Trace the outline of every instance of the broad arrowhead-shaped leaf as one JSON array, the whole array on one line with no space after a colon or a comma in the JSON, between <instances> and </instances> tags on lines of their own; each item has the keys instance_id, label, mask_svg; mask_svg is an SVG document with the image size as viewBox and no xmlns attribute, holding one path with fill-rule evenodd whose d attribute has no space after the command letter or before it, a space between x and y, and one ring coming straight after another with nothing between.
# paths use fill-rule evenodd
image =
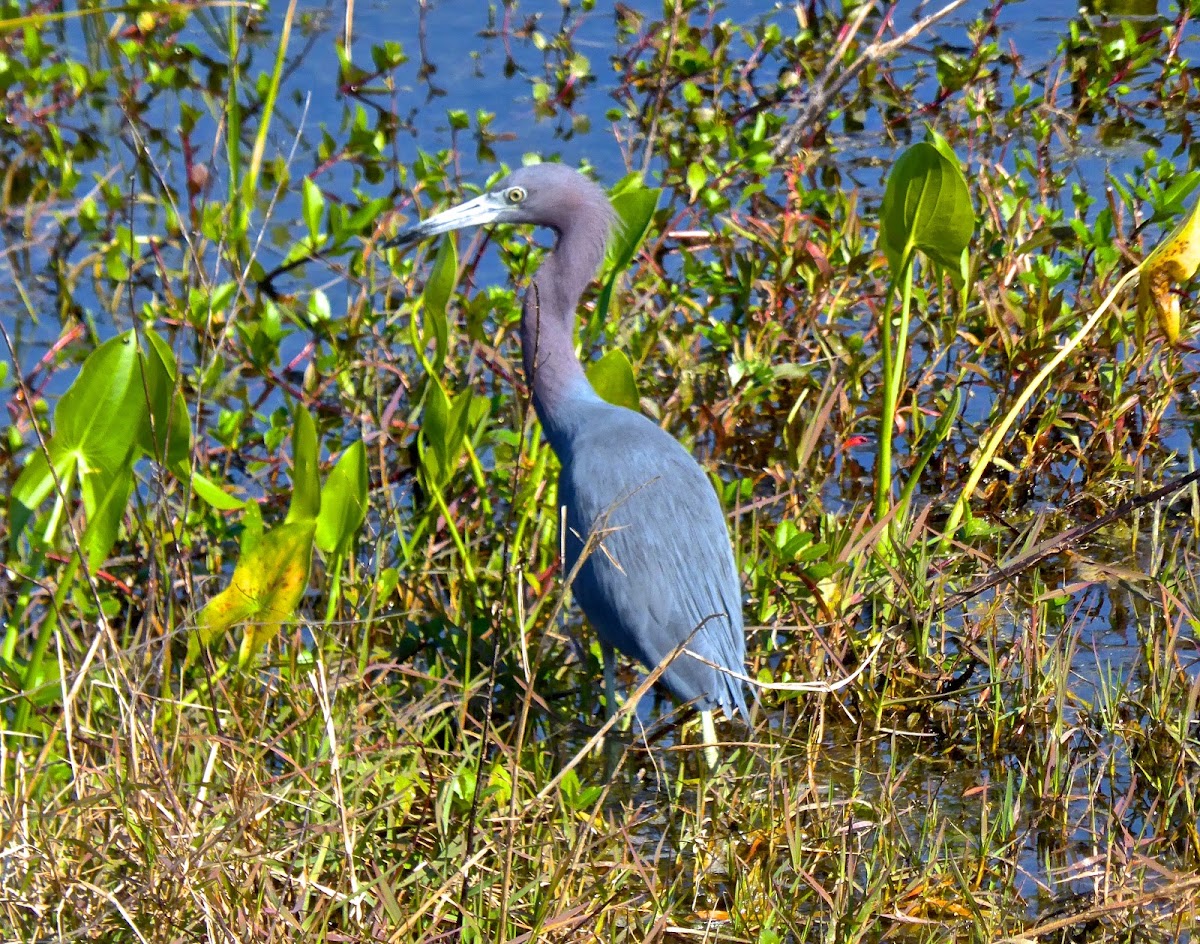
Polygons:
<instances>
[{"instance_id":1,"label":"broad arrowhead-shaped leaf","mask_svg":"<svg viewBox=\"0 0 1200 944\"><path fill-rule=\"evenodd\" d=\"M284 622L292 618L306 588L311 560L315 522L305 521L284 524L263 535L250 551L240 557L228 586L205 606L197 619L200 642L207 647L236 624L247 624L241 649L243 662L279 632Z\"/></svg>"},{"instance_id":2,"label":"broad arrowhead-shaped leaf","mask_svg":"<svg viewBox=\"0 0 1200 944\"><path fill-rule=\"evenodd\" d=\"M949 158L934 143L921 142L909 148L896 162L889 175L881 210L879 241L886 255L894 277L899 275L904 261L911 250L920 251L931 260L953 272L960 270L963 251L968 247L975 225L975 216L968 187L958 162Z\"/></svg>"},{"instance_id":3,"label":"broad arrowhead-shaped leaf","mask_svg":"<svg viewBox=\"0 0 1200 944\"><path fill-rule=\"evenodd\" d=\"M633 368L628 358L622 351L615 349L608 352L598 360L590 364L587 369L588 379L599 395L608 402L636 411L640 411L640 402Z\"/></svg>"},{"instance_id":4,"label":"broad arrowhead-shaped leaf","mask_svg":"<svg viewBox=\"0 0 1200 944\"><path fill-rule=\"evenodd\" d=\"M54 474L67 487L78 477L89 522L106 506L107 521L99 524L89 558L92 569L100 566L94 552L111 549L102 535L114 534L122 512L105 504L121 493L128 497L129 489L112 492L114 481L121 476L130 477L139 437L147 423L146 379L134 332L127 332L104 343L86 358L75 380L60 399L53 416L54 434L47 445L49 463L44 455L35 455L23 471L11 493L11 533L14 539L24 529L41 503L53 492Z\"/></svg>"},{"instance_id":5,"label":"broad arrowhead-shaped leaf","mask_svg":"<svg viewBox=\"0 0 1200 944\"><path fill-rule=\"evenodd\" d=\"M77 378L60 399L54 414L55 438L62 450L76 453L84 470L101 469L112 471L125 463L143 428L147 410L139 353L134 333L129 331L104 343L86 359Z\"/></svg>"},{"instance_id":6,"label":"broad arrowhead-shaped leaf","mask_svg":"<svg viewBox=\"0 0 1200 944\"><path fill-rule=\"evenodd\" d=\"M661 193L660 189L631 185L614 193L610 198L617 217L617 229L610 244L609 257L615 271L625 270L632 261L648 233Z\"/></svg>"},{"instance_id":7,"label":"broad arrowhead-shaped leaf","mask_svg":"<svg viewBox=\"0 0 1200 944\"><path fill-rule=\"evenodd\" d=\"M53 438L47 447L53 464L53 473L44 453L39 451L32 455L13 487L10 497L10 544L15 541L24 530L36 510L54 489L55 476L65 488L71 488L77 469L77 454L63 450Z\"/></svg>"},{"instance_id":8,"label":"broad arrowhead-shaped leaf","mask_svg":"<svg viewBox=\"0 0 1200 944\"><path fill-rule=\"evenodd\" d=\"M326 554L342 556L349 550L365 519L367 508L368 486L367 453L361 440L353 443L345 450L327 477L321 492L321 506L316 529L316 544Z\"/></svg>"}]
</instances>

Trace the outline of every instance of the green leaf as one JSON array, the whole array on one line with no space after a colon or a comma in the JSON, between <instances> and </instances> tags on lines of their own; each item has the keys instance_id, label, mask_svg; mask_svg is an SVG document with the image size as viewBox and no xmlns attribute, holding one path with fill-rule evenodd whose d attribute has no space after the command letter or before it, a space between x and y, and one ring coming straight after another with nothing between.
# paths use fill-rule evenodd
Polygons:
<instances>
[{"instance_id":1,"label":"green leaf","mask_svg":"<svg viewBox=\"0 0 1200 944\"><path fill-rule=\"evenodd\" d=\"M689 165L686 174L686 182L690 193L689 198L689 202L693 202L698 194L704 187L707 182L708 176L703 165L694 162Z\"/></svg>"},{"instance_id":2,"label":"green leaf","mask_svg":"<svg viewBox=\"0 0 1200 944\"><path fill-rule=\"evenodd\" d=\"M307 306L308 313L313 324L322 324L332 319L332 309L327 294L320 289L314 289L309 298Z\"/></svg>"},{"instance_id":3,"label":"green leaf","mask_svg":"<svg viewBox=\"0 0 1200 944\"><path fill-rule=\"evenodd\" d=\"M621 190L611 197L618 222L616 233L610 243L608 256L610 267L596 304L593 320L601 322L607 319L617 278L630 264L643 243L651 225L656 207L661 193L660 189L635 186L624 181L617 187Z\"/></svg>"},{"instance_id":4,"label":"green leaf","mask_svg":"<svg viewBox=\"0 0 1200 944\"><path fill-rule=\"evenodd\" d=\"M65 488L74 477L77 463L76 453L63 451L52 439L48 448L53 464L53 473L44 453L40 451L33 454L15 483L10 494L10 547L14 543L33 517L35 511L53 491L55 475Z\"/></svg>"},{"instance_id":5,"label":"green leaf","mask_svg":"<svg viewBox=\"0 0 1200 944\"><path fill-rule=\"evenodd\" d=\"M143 430L147 410L139 354L134 333L129 331L101 345L85 361L77 378L61 398L54 413L55 437L61 450L76 453L81 462L83 471L102 469L113 472L125 462Z\"/></svg>"},{"instance_id":6,"label":"green leaf","mask_svg":"<svg viewBox=\"0 0 1200 944\"><path fill-rule=\"evenodd\" d=\"M81 539L82 546L89 573L94 575L105 562L118 536L121 521L133 487L134 478L131 463L113 473L96 472L84 479L85 506L88 510L88 522ZM88 501L89 490L92 496Z\"/></svg>"},{"instance_id":7,"label":"green leaf","mask_svg":"<svg viewBox=\"0 0 1200 944\"><path fill-rule=\"evenodd\" d=\"M435 380L429 385L421 431L426 444L433 451L440 473L444 472L449 464L450 414L450 401L440 383Z\"/></svg>"},{"instance_id":8,"label":"green leaf","mask_svg":"<svg viewBox=\"0 0 1200 944\"><path fill-rule=\"evenodd\" d=\"M360 235L369 226L373 229L380 214L391 207L391 202L382 198L374 198L365 203L352 213L348 213L338 204L331 205L329 222L334 248L339 247L353 236Z\"/></svg>"},{"instance_id":9,"label":"green leaf","mask_svg":"<svg viewBox=\"0 0 1200 944\"><path fill-rule=\"evenodd\" d=\"M898 276L911 251L920 251L934 262L952 270L959 270L963 251L969 244L975 225L975 215L966 181L957 161L947 157L935 144L921 142L911 147L898 159L889 175L881 210L879 239L894 276Z\"/></svg>"},{"instance_id":10,"label":"green leaf","mask_svg":"<svg viewBox=\"0 0 1200 944\"><path fill-rule=\"evenodd\" d=\"M234 299L238 288L237 282L229 281L221 284L210 292L206 289L196 288L189 290L188 302L190 322L196 326L204 326L212 322L217 324L227 319L225 310Z\"/></svg>"},{"instance_id":11,"label":"green leaf","mask_svg":"<svg viewBox=\"0 0 1200 944\"><path fill-rule=\"evenodd\" d=\"M43 661L35 675L30 675L28 663L18 659L8 659L0 655L0 691L6 698L19 694L23 697L29 699L34 706L43 708L60 703L64 692L57 661L52 659Z\"/></svg>"},{"instance_id":12,"label":"green leaf","mask_svg":"<svg viewBox=\"0 0 1200 944\"><path fill-rule=\"evenodd\" d=\"M247 556L255 549L262 538L264 531L264 524L261 513L261 509L256 501L248 501L241 522L241 533L239 541L239 556Z\"/></svg>"},{"instance_id":13,"label":"green leaf","mask_svg":"<svg viewBox=\"0 0 1200 944\"><path fill-rule=\"evenodd\" d=\"M472 407L477 401L469 389L460 392L451 402L449 450L449 457L452 464L456 465L464 447L467 427L472 413Z\"/></svg>"},{"instance_id":14,"label":"green leaf","mask_svg":"<svg viewBox=\"0 0 1200 944\"><path fill-rule=\"evenodd\" d=\"M316 544L326 554L344 556L352 545L365 519L369 484L366 449L361 440L351 444L343 453L326 479L321 492L321 505L316 527Z\"/></svg>"},{"instance_id":15,"label":"green leaf","mask_svg":"<svg viewBox=\"0 0 1200 944\"><path fill-rule=\"evenodd\" d=\"M172 470L179 480L189 483L194 493L213 508L223 511L230 511L246 507L247 503L228 494L219 485L198 472L189 469L188 464L184 462L173 465Z\"/></svg>"},{"instance_id":16,"label":"green leaf","mask_svg":"<svg viewBox=\"0 0 1200 944\"><path fill-rule=\"evenodd\" d=\"M293 435L293 455L292 496L285 522L289 523L302 522L315 523L320 510L319 445L315 424L310 413L301 405L297 404L294 414Z\"/></svg>"},{"instance_id":17,"label":"green leaf","mask_svg":"<svg viewBox=\"0 0 1200 944\"><path fill-rule=\"evenodd\" d=\"M939 133L929 126L926 133L926 142L930 144L951 163L958 167L958 161L957 157L948 141Z\"/></svg>"},{"instance_id":18,"label":"green leaf","mask_svg":"<svg viewBox=\"0 0 1200 944\"><path fill-rule=\"evenodd\" d=\"M431 273L423 292L422 298L427 327L434 334L436 346L432 367L435 372L440 372L449 349L449 321L447 311L449 299L457 279L457 255L453 239L447 236L439 247Z\"/></svg>"},{"instance_id":19,"label":"green leaf","mask_svg":"<svg viewBox=\"0 0 1200 944\"><path fill-rule=\"evenodd\" d=\"M374 588L377 599L381 605L388 603L399 582L399 571L395 568L390 567L384 569L379 575Z\"/></svg>"},{"instance_id":20,"label":"green leaf","mask_svg":"<svg viewBox=\"0 0 1200 944\"><path fill-rule=\"evenodd\" d=\"M464 448L466 430L471 414L470 406L474 398L469 390L465 390L451 401L438 381L430 385L426 400L420 445L422 465L431 484L442 486L449 480L457 467Z\"/></svg>"},{"instance_id":21,"label":"green leaf","mask_svg":"<svg viewBox=\"0 0 1200 944\"><path fill-rule=\"evenodd\" d=\"M61 397L54 413L54 434L48 444L49 464L44 455L35 456L23 471L11 493L12 534L15 539L31 519L35 510L54 490L50 466L64 485L78 476L89 526L100 516L89 558L94 569L111 548L124 507L114 508L111 503L122 496L127 500L131 489L114 485L119 477L131 477L136 452L147 444L151 419L147 396L156 409L165 432L172 403L173 357L169 369L152 332L149 352L139 352L134 332L129 331L104 343L87 357L74 382ZM163 444L179 456L188 453L186 409L180 400L175 406L176 421L182 409L181 436ZM59 519L57 510L47 532L51 537Z\"/></svg>"},{"instance_id":22,"label":"green leaf","mask_svg":"<svg viewBox=\"0 0 1200 944\"><path fill-rule=\"evenodd\" d=\"M146 329L145 334L148 343L143 354L143 368L145 372L145 390L149 401L144 423L139 433L139 446L148 455L169 468L187 461L190 454L190 420L182 393L176 391L176 365L173 353L164 340L154 330Z\"/></svg>"},{"instance_id":23,"label":"green leaf","mask_svg":"<svg viewBox=\"0 0 1200 944\"><path fill-rule=\"evenodd\" d=\"M636 187L612 196L612 203L617 216L618 228L610 245L608 254L614 273L620 272L629 266L647 235L662 191L656 188Z\"/></svg>"},{"instance_id":24,"label":"green leaf","mask_svg":"<svg viewBox=\"0 0 1200 944\"><path fill-rule=\"evenodd\" d=\"M319 187L310 179L305 177L302 182L302 214L311 240L315 243L318 239L325 203L325 199Z\"/></svg>"},{"instance_id":25,"label":"green leaf","mask_svg":"<svg viewBox=\"0 0 1200 944\"><path fill-rule=\"evenodd\" d=\"M949 435L961 412L963 402L963 392L961 387L955 387L936 424L933 435L933 442L937 444L944 442Z\"/></svg>"},{"instance_id":26,"label":"green leaf","mask_svg":"<svg viewBox=\"0 0 1200 944\"><path fill-rule=\"evenodd\" d=\"M608 402L636 411L640 411L640 401L632 365L627 357L622 351L614 349L588 366L587 373L588 379L599 395Z\"/></svg>"},{"instance_id":27,"label":"green leaf","mask_svg":"<svg viewBox=\"0 0 1200 944\"><path fill-rule=\"evenodd\" d=\"M985 520L972 516L968 508L963 523L963 534L970 539L986 538L1003 533L1005 529L997 525L992 524Z\"/></svg>"},{"instance_id":28,"label":"green leaf","mask_svg":"<svg viewBox=\"0 0 1200 944\"><path fill-rule=\"evenodd\" d=\"M263 535L250 552L240 556L228 587L207 603L198 617L198 636L201 644L209 646L222 634L237 624L247 624L240 655L243 664L262 646L279 632L284 622L292 618L306 588L311 560L315 521L301 521L284 524Z\"/></svg>"}]
</instances>

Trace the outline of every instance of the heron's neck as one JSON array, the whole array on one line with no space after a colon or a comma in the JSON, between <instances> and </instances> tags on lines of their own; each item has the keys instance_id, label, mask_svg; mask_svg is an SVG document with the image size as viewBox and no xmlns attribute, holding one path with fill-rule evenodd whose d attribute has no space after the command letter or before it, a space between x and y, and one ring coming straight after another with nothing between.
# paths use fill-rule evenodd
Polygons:
<instances>
[{"instance_id":1,"label":"heron's neck","mask_svg":"<svg viewBox=\"0 0 1200 944\"><path fill-rule=\"evenodd\" d=\"M602 262L605 249L603 240L592 240L571 230L561 233L556 245L537 272L525 297L521 327L523 361L536 412L553 442L570 404L581 399L592 399L596 396L575 353L574 332L576 313L580 298Z\"/></svg>"}]
</instances>

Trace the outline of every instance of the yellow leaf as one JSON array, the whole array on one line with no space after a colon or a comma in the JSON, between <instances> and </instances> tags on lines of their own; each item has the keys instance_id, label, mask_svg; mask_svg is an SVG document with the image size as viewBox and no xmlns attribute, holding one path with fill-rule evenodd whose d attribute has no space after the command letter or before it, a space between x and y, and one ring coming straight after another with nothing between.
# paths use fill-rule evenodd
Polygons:
<instances>
[{"instance_id":1,"label":"yellow leaf","mask_svg":"<svg viewBox=\"0 0 1200 944\"><path fill-rule=\"evenodd\" d=\"M1168 341L1173 344L1177 341L1181 329L1180 306L1179 298L1171 289L1171 277L1164 269L1145 271L1140 279L1139 290L1139 316L1144 323L1149 308L1153 307L1160 326Z\"/></svg>"},{"instance_id":2,"label":"yellow leaf","mask_svg":"<svg viewBox=\"0 0 1200 944\"><path fill-rule=\"evenodd\" d=\"M206 646L235 625L245 623L245 633L240 650L239 660L243 664L280 631L283 623L292 617L307 585L316 522L305 521L284 524L263 535L250 551L239 559L228 587L210 601L201 612L198 619L200 642Z\"/></svg>"},{"instance_id":3,"label":"yellow leaf","mask_svg":"<svg viewBox=\"0 0 1200 944\"><path fill-rule=\"evenodd\" d=\"M1173 344L1179 338L1181 325L1179 299L1171 289L1171 282L1188 282L1200 267L1200 200L1185 219L1181 221L1169 235L1157 245L1143 263L1140 279L1138 313L1143 325L1150 307L1154 308L1159 324L1168 340Z\"/></svg>"}]
</instances>

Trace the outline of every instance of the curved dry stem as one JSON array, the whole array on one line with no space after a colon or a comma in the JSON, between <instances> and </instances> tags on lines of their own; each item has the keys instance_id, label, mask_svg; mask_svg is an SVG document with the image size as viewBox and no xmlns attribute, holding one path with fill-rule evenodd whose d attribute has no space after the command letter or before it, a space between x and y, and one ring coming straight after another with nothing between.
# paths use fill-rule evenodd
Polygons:
<instances>
[{"instance_id":1,"label":"curved dry stem","mask_svg":"<svg viewBox=\"0 0 1200 944\"><path fill-rule=\"evenodd\" d=\"M1092 331L1101 318L1111 309L1121 291L1140 273L1143 267L1143 263L1124 274L1080 329L1038 373L1029 383L996 427L989 431L981 444L979 455L951 511L940 542L940 551L945 552L953 538L966 511L968 502L983 475L992 462L1007 434L1021 412L1037 390Z\"/></svg>"}]
</instances>

